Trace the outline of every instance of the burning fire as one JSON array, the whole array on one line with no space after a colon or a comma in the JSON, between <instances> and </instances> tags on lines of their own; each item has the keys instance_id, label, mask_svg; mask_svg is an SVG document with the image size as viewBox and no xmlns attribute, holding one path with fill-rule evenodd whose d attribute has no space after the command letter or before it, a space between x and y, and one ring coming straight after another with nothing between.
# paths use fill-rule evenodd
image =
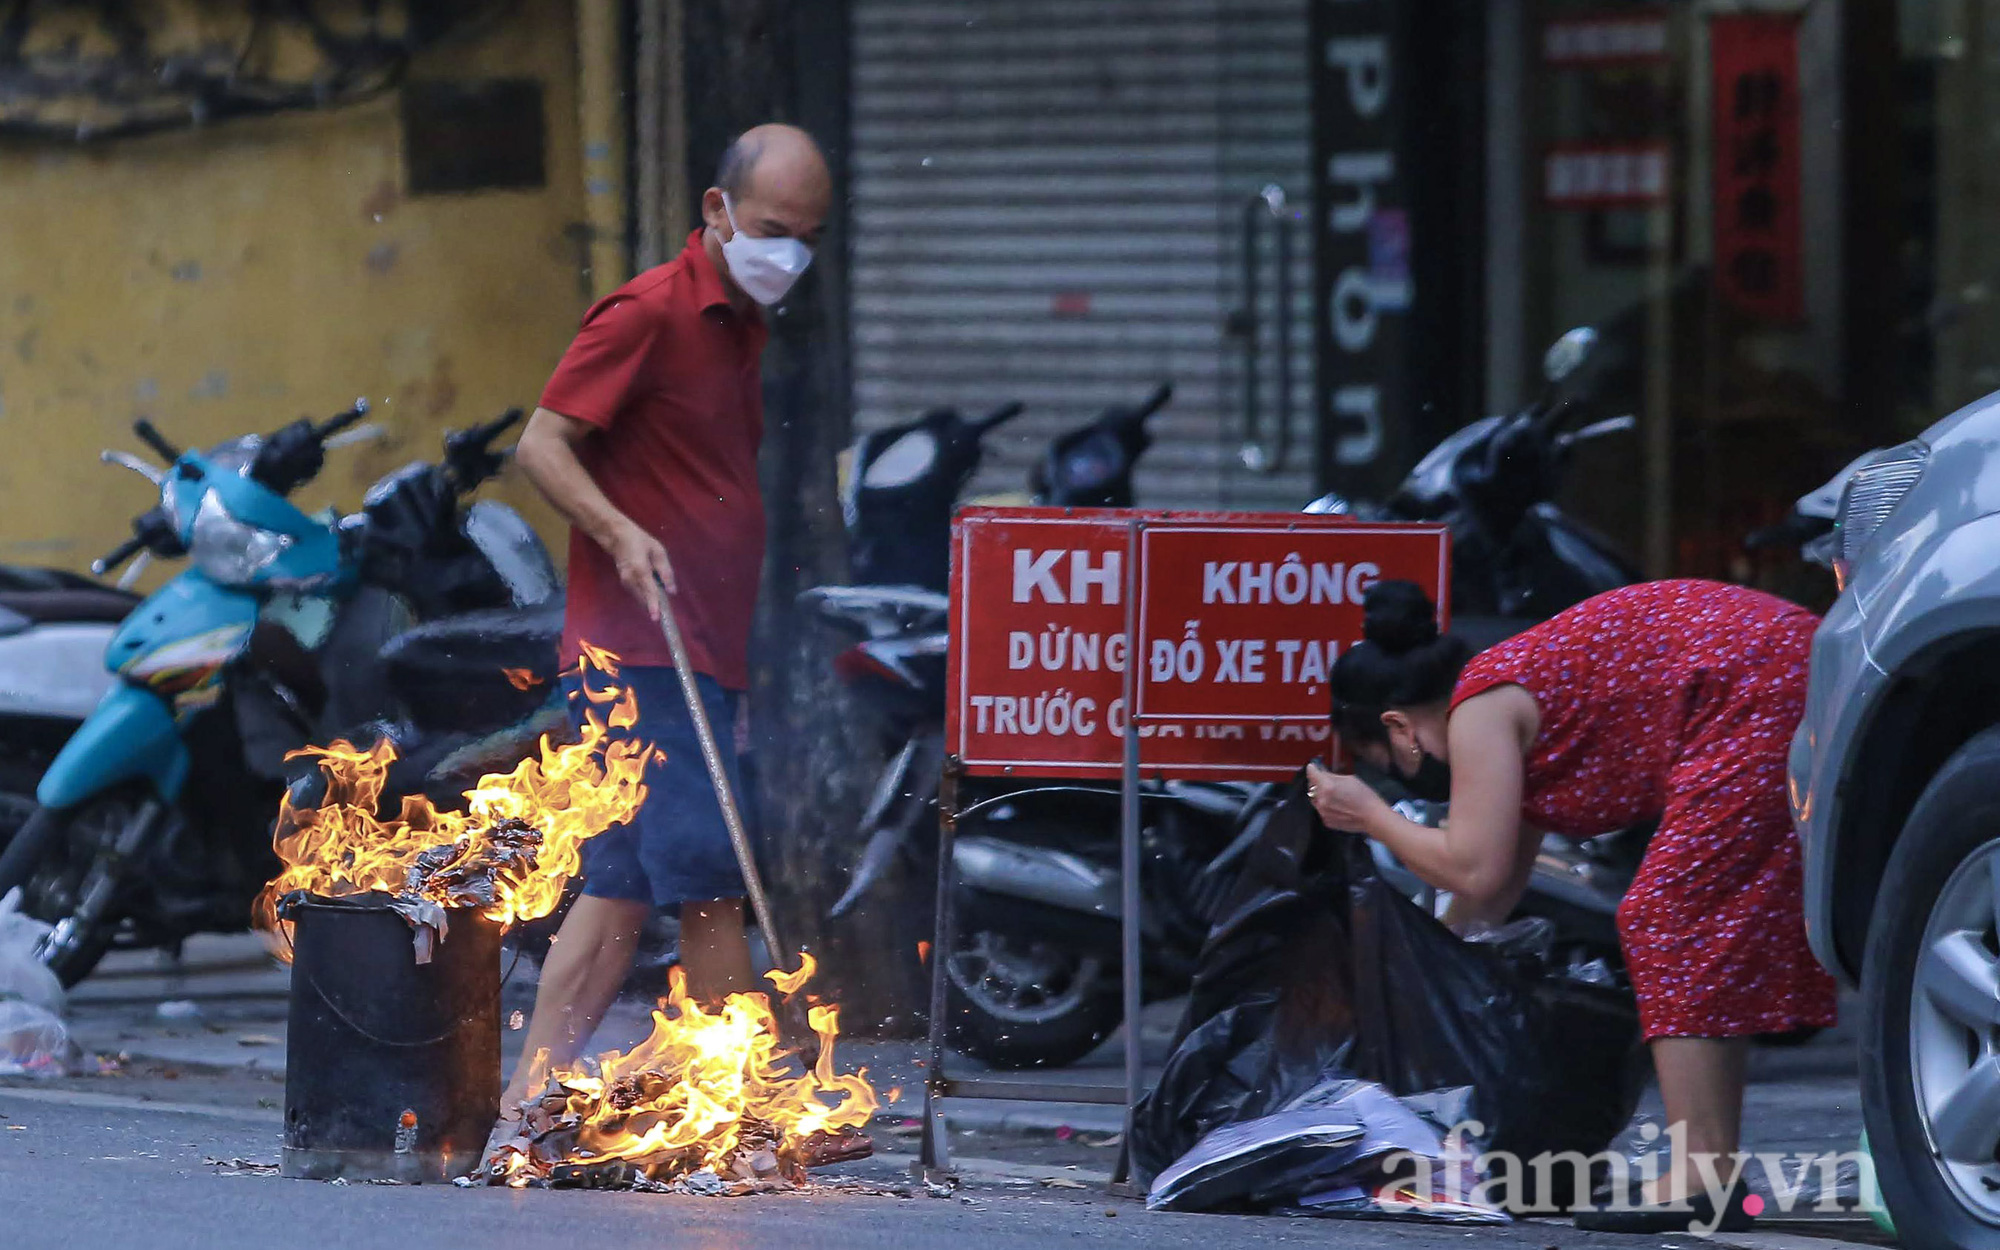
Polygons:
<instances>
[{"instance_id":1,"label":"burning fire","mask_svg":"<svg viewBox=\"0 0 2000 1250\"><path fill-rule=\"evenodd\" d=\"M254 911L259 927L279 932L288 925L277 916L278 900L297 890L329 898L378 891L453 907L473 905L503 924L545 916L559 903L566 880L581 869L581 842L635 815L645 798L644 771L652 746L611 739L610 732L637 724L634 693L615 684L592 687L592 670L616 678L617 657L586 645L583 663L585 720L580 742L557 747L544 735L536 752L507 774L487 774L466 795L465 811L441 811L422 795L404 796L398 816L383 820L377 813L395 751L386 740L365 751L343 741L293 752L292 757L316 757L328 784L328 797L318 809L295 809L287 797L280 810L274 847L286 868L262 891Z\"/></svg>"},{"instance_id":2,"label":"burning fire","mask_svg":"<svg viewBox=\"0 0 2000 1250\"><path fill-rule=\"evenodd\" d=\"M807 1018L821 1045L815 1066L799 1076L780 1065L780 1039L766 995L737 993L712 1012L687 997L682 971L673 968L668 997L654 1013L652 1034L635 1048L549 1075L541 1093L521 1105L523 1134L488 1160L486 1176L494 1184L576 1183L672 1184L711 1172L714 1192L747 1192L802 1183L807 1168L865 1156L872 1147L859 1130L880 1106L864 1069L849 1075L833 1070L839 1011L832 1005L811 1005ZM780 991L793 995L816 970L806 955L797 974L767 974Z\"/></svg>"}]
</instances>

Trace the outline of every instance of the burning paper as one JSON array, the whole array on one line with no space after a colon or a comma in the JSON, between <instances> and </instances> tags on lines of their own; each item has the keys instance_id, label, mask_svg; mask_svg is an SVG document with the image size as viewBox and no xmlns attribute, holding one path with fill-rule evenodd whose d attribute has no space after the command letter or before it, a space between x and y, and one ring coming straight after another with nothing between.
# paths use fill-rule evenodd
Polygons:
<instances>
[{"instance_id":1,"label":"burning paper","mask_svg":"<svg viewBox=\"0 0 2000 1250\"><path fill-rule=\"evenodd\" d=\"M629 1052L606 1054L575 1069L551 1073L540 1093L521 1105L522 1133L488 1159L485 1174L490 1184L657 1188L696 1193L737 1194L792 1188L804 1183L807 1169L868 1156L873 1146L860 1130L880 1106L865 1070L843 1075L833 1069L838 1008L815 1004L807 1016L821 1043L817 1063L800 1076L784 1063L772 1008L762 994L733 994L713 1013L687 998L682 971L671 969L669 997L653 1015L653 1033ZM797 974L768 974L780 991L794 994L816 969L807 955Z\"/></svg>"},{"instance_id":2,"label":"burning paper","mask_svg":"<svg viewBox=\"0 0 2000 1250\"><path fill-rule=\"evenodd\" d=\"M404 796L397 817L381 819L379 806L396 752L386 740L365 751L343 741L292 753L317 759L329 786L326 801L312 810L281 804L274 846L285 868L262 892L255 907L258 927L278 931L288 926L279 913L279 901L294 892L332 898L375 892L389 895L419 930L419 954L423 954L425 929L438 926L447 908L475 907L504 924L539 918L555 909L567 880L581 869L581 842L634 816L645 799L644 772L651 745L611 739L611 731L637 724L637 705L631 690L613 684L593 685L592 676L617 677L617 658L586 644L583 664L585 719L580 742L557 747L544 735L537 752L507 774L489 774L465 794L465 811L441 811L422 795Z\"/></svg>"}]
</instances>

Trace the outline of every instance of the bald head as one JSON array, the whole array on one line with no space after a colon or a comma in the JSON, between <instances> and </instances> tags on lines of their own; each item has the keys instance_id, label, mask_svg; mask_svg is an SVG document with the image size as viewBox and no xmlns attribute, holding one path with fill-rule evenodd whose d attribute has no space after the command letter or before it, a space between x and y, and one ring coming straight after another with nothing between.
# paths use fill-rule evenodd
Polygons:
<instances>
[{"instance_id":1,"label":"bald head","mask_svg":"<svg viewBox=\"0 0 2000 1250\"><path fill-rule=\"evenodd\" d=\"M793 237L813 247L818 243L830 204L832 191L830 174L823 152L807 132L794 126L775 123L757 126L738 137L727 149L718 168L716 183L704 196L703 215L706 223L726 236L731 233L721 197L726 193L738 227L753 237Z\"/></svg>"}]
</instances>

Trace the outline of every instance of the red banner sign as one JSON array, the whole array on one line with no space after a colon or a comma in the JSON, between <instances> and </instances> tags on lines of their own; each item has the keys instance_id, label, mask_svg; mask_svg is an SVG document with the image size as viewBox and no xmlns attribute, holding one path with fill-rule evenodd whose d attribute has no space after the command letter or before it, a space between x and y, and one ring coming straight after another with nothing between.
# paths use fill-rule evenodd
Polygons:
<instances>
[{"instance_id":1,"label":"red banner sign","mask_svg":"<svg viewBox=\"0 0 2000 1250\"><path fill-rule=\"evenodd\" d=\"M1128 666L1134 663L1142 769L1147 777L1285 778L1324 747L1329 737L1327 676L1336 657L1361 637L1361 595L1380 578L1416 580L1447 610L1448 536L1441 526L1362 525L1342 518L1283 514L1178 514L1046 509L967 509L955 520L946 740L969 774L1107 778L1123 764Z\"/></svg>"},{"instance_id":2,"label":"red banner sign","mask_svg":"<svg viewBox=\"0 0 2000 1250\"><path fill-rule=\"evenodd\" d=\"M1745 312L1775 322L1796 322L1805 315L1802 247L1799 70L1796 16L1765 14L1717 15L1709 19L1713 80L1716 282L1719 293Z\"/></svg>"}]
</instances>

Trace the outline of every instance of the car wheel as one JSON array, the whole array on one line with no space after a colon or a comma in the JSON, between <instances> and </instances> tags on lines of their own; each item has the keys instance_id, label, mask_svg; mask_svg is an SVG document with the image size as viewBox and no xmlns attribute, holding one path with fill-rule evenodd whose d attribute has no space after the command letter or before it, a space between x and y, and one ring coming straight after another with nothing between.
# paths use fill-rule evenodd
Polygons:
<instances>
[{"instance_id":1,"label":"car wheel","mask_svg":"<svg viewBox=\"0 0 2000 1250\"><path fill-rule=\"evenodd\" d=\"M2000 772L2000 728L1979 734L1948 761L1923 793L1897 841L1881 884L1863 964L1862 1076L1864 1113L1879 1183L1903 1244L1918 1250L1989 1250L2000 1246L2000 795L1992 781Z\"/></svg>"}]
</instances>

